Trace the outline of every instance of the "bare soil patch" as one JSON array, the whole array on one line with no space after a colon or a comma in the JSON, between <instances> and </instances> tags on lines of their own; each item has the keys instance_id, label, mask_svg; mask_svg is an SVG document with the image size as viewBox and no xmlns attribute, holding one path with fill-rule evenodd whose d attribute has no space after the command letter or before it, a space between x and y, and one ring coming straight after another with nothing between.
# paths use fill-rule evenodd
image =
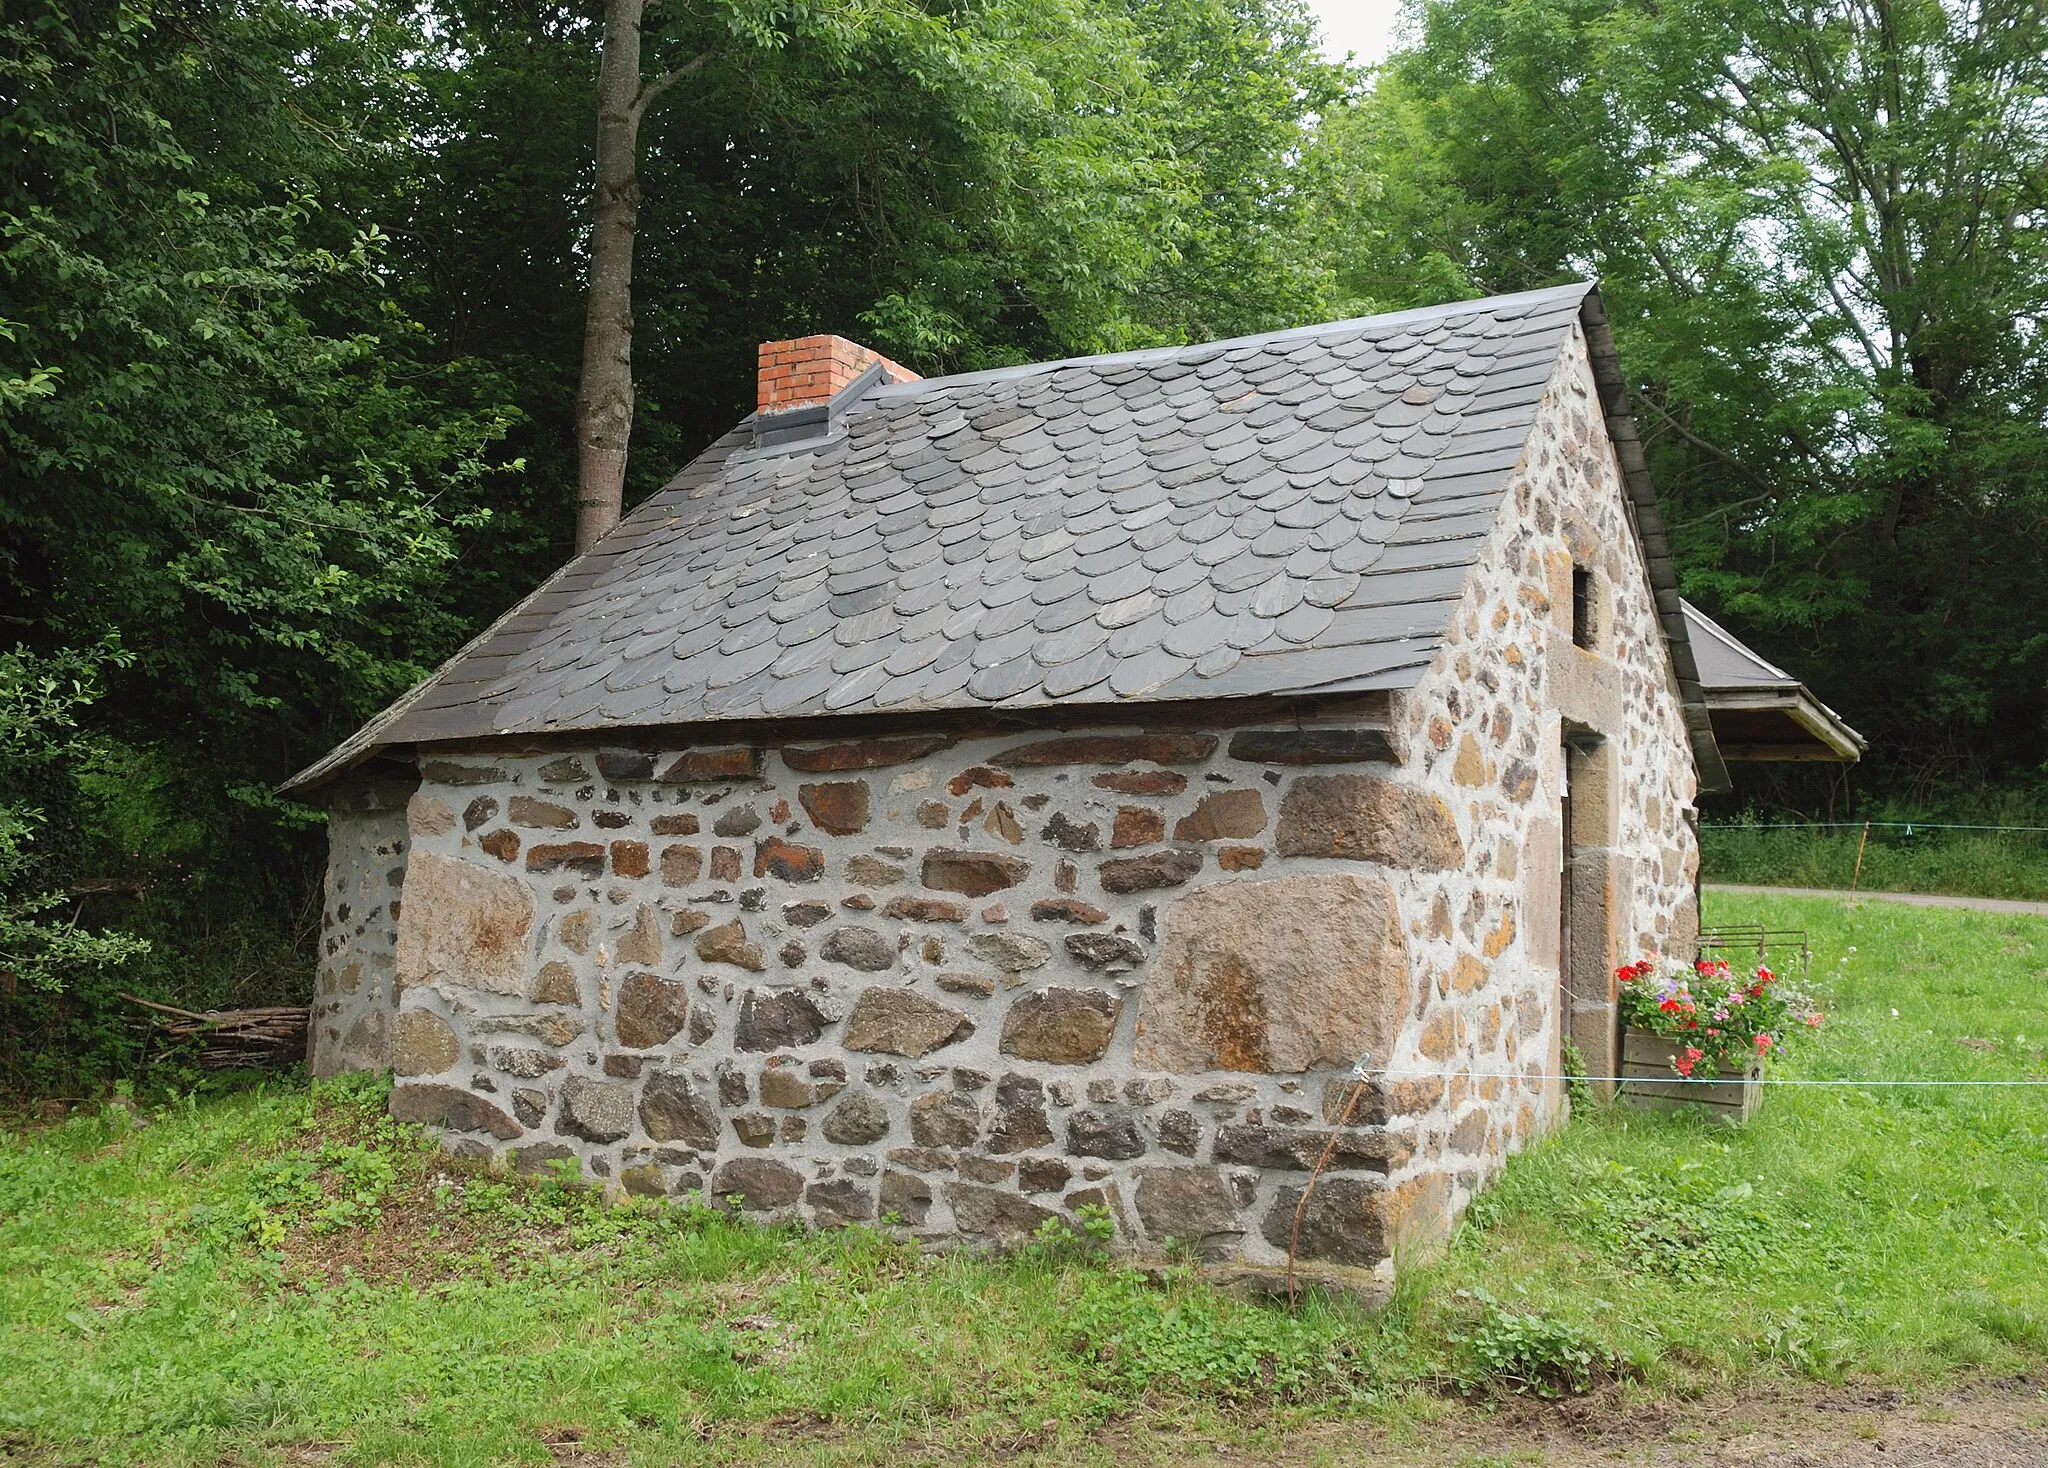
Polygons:
<instances>
[{"instance_id":1,"label":"bare soil patch","mask_svg":"<svg viewBox=\"0 0 2048 1468\"><path fill-rule=\"evenodd\" d=\"M1923 1395L1870 1387L1781 1386L1685 1401L1639 1398L1619 1388L1556 1404L1517 1401L1488 1407L1457 1407L1434 1421L1396 1429L1353 1423L1317 1425L1289 1435L1273 1450L1217 1452L1166 1460L1183 1464L1249 1462L1300 1466L1344 1463L1349 1468L1484 1468L1529 1464L1550 1468L1643 1468L1647 1465L1711 1465L1715 1468L2037 1468L2048 1465L2048 1375L1975 1383Z\"/></svg>"}]
</instances>

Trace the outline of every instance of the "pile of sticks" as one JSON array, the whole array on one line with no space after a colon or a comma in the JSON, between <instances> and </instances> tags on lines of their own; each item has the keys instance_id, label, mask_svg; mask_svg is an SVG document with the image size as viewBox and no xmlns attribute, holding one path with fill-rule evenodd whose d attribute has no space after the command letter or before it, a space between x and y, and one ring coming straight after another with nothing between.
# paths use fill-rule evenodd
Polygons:
<instances>
[{"instance_id":1,"label":"pile of sticks","mask_svg":"<svg viewBox=\"0 0 2048 1468\"><path fill-rule=\"evenodd\" d=\"M168 1045L198 1044L197 1061L203 1069L283 1068L306 1058L310 1009L305 1006L285 1006L202 1012L183 1010L123 992L119 997L152 1012L156 1029Z\"/></svg>"}]
</instances>

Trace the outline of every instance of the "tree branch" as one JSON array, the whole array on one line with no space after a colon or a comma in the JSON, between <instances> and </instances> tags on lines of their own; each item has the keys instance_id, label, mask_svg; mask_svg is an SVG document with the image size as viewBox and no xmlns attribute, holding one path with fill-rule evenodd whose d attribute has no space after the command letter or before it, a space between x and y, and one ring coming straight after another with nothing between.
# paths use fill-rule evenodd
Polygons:
<instances>
[{"instance_id":1,"label":"tree branch","mask_svg":"<svg viewBox=\"0 0 2048 1468\"><path fill-rule=\"evenodd\" d=\"M1692 432L1659 404L1645 394L1630 393L1631 400L1652 412L1663 425L1682 438L1704 452L1719 460L1753 483L1773 491L1775 487L1770 480L1722 448Z\"/></svg>"},{"instance_id":2,"label":"tree branch","mask_svg":"<svg viewBox=\"0 0 2048 1468\"><path fill-rule=\"evenodd\" d=\"M1866 331L1848 302L1844 300L1834 279L1830 277L1824 279L1825 288L1839 310L1850 329L1860 342L1870 363L1874 375L1881 379L1888 369L1887 361L1877 345Z\"/></svg>"},{"instance_id":3,"label":"tree branch","mask_svg":"<svg viewBox=\"0 0 2048 1468\"><path fill-rule=\"evenodd\" d=\"M683 79L701 69L713 55L707 50L641 87L631 104L630 113L632 124L636 129L652 105L666 92Z\"/></svg>"}]
</instances>

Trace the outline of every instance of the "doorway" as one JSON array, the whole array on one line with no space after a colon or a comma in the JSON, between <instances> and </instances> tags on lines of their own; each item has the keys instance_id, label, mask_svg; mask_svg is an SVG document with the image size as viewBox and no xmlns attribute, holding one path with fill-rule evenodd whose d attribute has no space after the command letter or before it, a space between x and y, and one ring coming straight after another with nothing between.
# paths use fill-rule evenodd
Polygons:
<instances>
[{"instance_id":1,"label":"doorway","mask_svg":"<svg viewBox=\"0 0 2048 1468\"><path fill-rule=\"evenodd\" d=\"M1609 949L1608 886L1614 836L1610 783L1611 747L1599 733L1566 720L1561 733L1558 1001L1564 1037L1574 1043L1587 1070L1595 1076L1612 1075L1618 1038L1613 1032L1615 1010Z\"/></svg>"}]
</instances>

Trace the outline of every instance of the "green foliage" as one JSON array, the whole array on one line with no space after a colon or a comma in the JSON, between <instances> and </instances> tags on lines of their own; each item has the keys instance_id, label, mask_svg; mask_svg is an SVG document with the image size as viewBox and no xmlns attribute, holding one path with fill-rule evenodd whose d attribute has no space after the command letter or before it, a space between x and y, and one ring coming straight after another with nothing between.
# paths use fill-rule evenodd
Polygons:
<instances>
[{"instance_id":1,"label":"green foliage","mask_svg":"<svg viewBox=\"0 0 2048 1468\"><path fill-rule=\"evenodd\" d=\"M1457 1349L1460 1366L1459 1380L1466 1390L1487 1387L1550 1398L1589 1391L1598 1379L1608 1378L1620 1368L1621 1359L1571 1323L1540 1314L1504 1308L1483 1288L1459 1291L1457 1298L1477 1304L1482 1311L1477 1321L1466 1329L1452 1332L1447 1339Z\"/></svg>"},{"instance_id":2,"label":"green foliage","mask_svg":"<svg viewBox=\"0 0 2048 1468\"><path fill-rule=\"evenodd\" d=\"M1115 1236L1116 1228L1114 1216L1107 1207L1097 1204L1082 1204L1076 1209L1073 1223L1057 1217L1045 1219L1029 1240L1016 1252L1021 1260L1055 1268L1084 1261L1103 1259Z\"/></svg>"},{"instance_id":3,"label":"green foliage","mask_svg":"<svg viewBox=\"0 0 2048 1468\"><path fill-rule=\"evenodd\" d=\"M1846 890L1924 892L2039 901L2048 900L2048 830L1946 829L1946 824L2048 828L2048 804L2013 795L2003 800L1961 803L1930 817L1926 810L1873 803L1871 818L1909 826L1873 826L1866 841L1858 824L1816 829L1774 829L1774 818L1749 809L1733 820L1712 820L1701 824L1701 864L1704 881Z\"/></svg>"},{"instance_id":4,"label":"green foliage","mask_svg":"<svg viewBox=\"0 0 2048 1468\"><path fill-rule=\"evenodd\" d=\"M0 609L37 660L97 660L100 692L80 714L80 736L25 789L10 776L0 803L43 813L33 857L9 888L86 891L79 928L116 928L131 937L125 985L192 1004L301 997L318 858L316 816L277 803L269 785L414 680L467 633L448 570L492 515L493 444L512 417L487 370L439 352L393 299L384 235L368 210L408 110L404 57L419 29L373 8L160 3L73 6L33 0L0 18L0 81L11 103L0 123L0 283L9 317L0 353ZM89 971L56 995L44 987L8 1012L0 1088L74 1089L102 1084L134 1055L110 985Z\"/></svg>"},{"instance_id":5,"label":"green foliage","mask_svg":"<svg viewBox=\"0 0 2048 1468\"><path fill-rule=\"evenodd\" d=\"M1649 7L1612 0L1431 0L1419 6L1420 45L1393 58L1361 105L1331 119L1350 193L1367 219L1339 272L1348 293L1395 305L1599 277L1687 592L1816 689L1866 735L1885 781L2037 774L2048 711L2048 590L2033 553L2048 500L2048 343L2032 325L2048 311L2048 232L2039 227L2048 143L2038 101L2048 83L2048 23L2036 6L1914 0L1877 9L1833 1L1689 0Z\"/></svg>"},{"instance_id":6,"label":"green foliage","mask_svg":"<svg viewBox=\"0 0 2048 1468\"><path fill-rule=\"evenodd\" d=\"M1563 1037L1560 1047L1560 1063L1562 1072L1566 1079L1567 1094L1574 1116L1594 1104L1595 1094L1588 1078L1590 1073L1582 1050L1570 1037Z\"/></svg>"},{"instance_id":7,"label":"green foliage","mask_svg":"<svg viewBox=\"0 0 2048 1468\"><path fill-rule=\"evenodd\" d=\"M1354 1398L1362 1391L1362 1365L1338 1337L1338 1322L1326 1315L1308 1318L1234 1304L1183 1276L1170 1277L1162 1290L1136 1271L1119 1270L1087 1283L1074 1309L1074 1351L1090 1365L1094 1378L1113 1385L1122 1396L1156 1390L1237 1400L1288 1401L1327 1397Z\"/></svg>"},{"instance_id":8,"label":"green foliage","mask_svg":"<svg viewBox=\"0 0 2048 1468\"><path fill-rule=\"evenodd\" d=\"M66 903L65 893L34 887L37 873L28 847L45 818L41 808L0 802L0 1013L5 1013L5 1001L26 989L30 1002L60 994L77 974L112 968L147 950L147 943L126 935L93 932L71 918L49 916ZM75 715L97 697L100 666L127 661L117 644L110 640L90 654L66 653L44 660L19 647L0 654L0 800L33 788L49 767L84 750Z\"/></svg>"},{"instance_id":9,"label":"green foliage","mask_svg":"<svg viewBox=\"0 0 2048 1468\"><path fill-rule=\"evenodd\" d=\"M1755 1287L1813 1261L1777 1201L1759 1196L1750 1180L1729 1183L1699 1159L1681 1159L1648 1169L1628 1166L1610 1157L1583 1160L1570 1169L1573 1193L1560 1201L1556 1215L1580 1240L1596 1246L1602 1254L1631 1270L1681 1282ZM1476 1226L1499 1220L1508 1204L1487 1198L1475 1219Z\"/></svg>"}]
</instances>

